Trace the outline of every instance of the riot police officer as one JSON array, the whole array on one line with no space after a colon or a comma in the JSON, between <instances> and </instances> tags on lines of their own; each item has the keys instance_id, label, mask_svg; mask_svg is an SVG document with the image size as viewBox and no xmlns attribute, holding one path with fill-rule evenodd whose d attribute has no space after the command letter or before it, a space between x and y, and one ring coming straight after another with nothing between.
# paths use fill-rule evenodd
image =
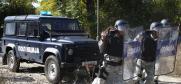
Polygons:
<instances>
[{"instance_id":1,"label":"riot police officer","mask_svg":"<svg viewBox=\"0 0 181 84\"><path fill-rule=\"evenodd\" d=\"M128 23L124 20L120 20L122 19L115 21L115 25L114 28L110 28L110 27L104 31L102 32L101 36L101 40L98 42L101 43L105 46L103 46L101 47L101 51L103 54L105 59L104 59L102 67L103 67L108 74L106 78L105 79L105 84L121 84L123 83L122 76L122 70L123 50L124 38L125 32L126 32L128 27L129 27ZM93 83L96 84L103 84L99 82L100 83ZM99 46L101 46L100 43ZM101 75L100 77L102 77Z\"/></svg>"},{"instance_id":2,"label":"riot police officer","mask_svg":"<svg viewBox=\"0 0 181 84\"><path fill-rule=\"evenodd\" d=\"M171 27L171 24L169 20L167 19L163 19L159 22L161 23L161 28L164 28ZM158 72L158 67L160 67L159 63L156 63L155 66L155 71ZM154 80L157 84L158 80L158 76L155 76L154 79Z\"/></svg>"},{"instance_id":3,"label":"riot police officer","mask_svg":"<svg viewBox=\"0 0 181 84\"><path fill-rule=\"evenodd\" d=\"M155 68L156 54L157 44L157 40L159 35L158 31L161 26L161 24L157 22L153 22L150 26L150 30L147 30L141 34L137 37L135 38L138 40L142 42L142 46L141 47L142 53L140 57L137 61L137 65L135 71L135 73L134 74L138 76L138 78L137 76L134 80L136 81L136 84L140 84L139 83L138 81L140 80L139 76L140 78L144 69L146 73L145 84L154 84L154 76Z\"/></svg>"},{"instance_id":4,"label":"riot police officer","mask_svg":"<svg viewBox=\"0 0 181 84\"><path fill-rule=\"evenodd\" d=\"M108 42L107 51L106 55L107 54L106 58L107 63L106 70L109 74L106 81L107 84L122 84L123 82L122 73L122 69L123 55L122 57L123 53L124 41L124 36L127 30L127 29L129 26L127 22L123 20L117 20L115 23L115 29L110 31L110 33L108 35Z\"/></svg>"}]
</instances>

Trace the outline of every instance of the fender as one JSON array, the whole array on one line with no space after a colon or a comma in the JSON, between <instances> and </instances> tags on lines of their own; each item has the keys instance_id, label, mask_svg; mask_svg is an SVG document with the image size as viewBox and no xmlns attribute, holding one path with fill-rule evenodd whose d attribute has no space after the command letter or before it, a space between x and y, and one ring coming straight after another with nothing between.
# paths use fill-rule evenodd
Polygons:
<instances>
[{"instance_id":1,"label":"fender","mask_svg":"<svg viewBox=\"0 0 181 84\"><path fill-rule=\"evenodd\" d=\"M11 50L13 50L15 55L19 58L18 56L20 55L17 55L15 47L16 47L15 44L11 43L10 43L6 45L5 48L5 54L8 47L11 48L13 49Z\"/></svg>"},{"instance_id":2,"label":"fender","mask_svg":"<svg viewBox=\"0 0 181 84\"><path fill-rule=\"evenodd\" d=\"M58 49L54 48L46 48L43 55L43 59L44 59L45 53L53 53L58 59L61 64L61 55Z\"/></svg>"}]
</instances>

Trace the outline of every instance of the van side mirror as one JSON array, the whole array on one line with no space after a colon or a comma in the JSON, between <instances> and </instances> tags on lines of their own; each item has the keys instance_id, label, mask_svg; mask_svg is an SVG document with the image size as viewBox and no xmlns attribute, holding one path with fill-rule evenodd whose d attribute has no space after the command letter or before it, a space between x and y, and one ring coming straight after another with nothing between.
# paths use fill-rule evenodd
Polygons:
<instances>
[{"instance_id":1,"label":"van side mirror","mask_svg":"<svg viewBox=\"0 0 181 84\"><path fill-rule=\"evenodd\" d=\"M43 41L45 38L44 39L42 35L38 35L40 36L35 36L41 41Z\"/></svg>"}]
</instances>

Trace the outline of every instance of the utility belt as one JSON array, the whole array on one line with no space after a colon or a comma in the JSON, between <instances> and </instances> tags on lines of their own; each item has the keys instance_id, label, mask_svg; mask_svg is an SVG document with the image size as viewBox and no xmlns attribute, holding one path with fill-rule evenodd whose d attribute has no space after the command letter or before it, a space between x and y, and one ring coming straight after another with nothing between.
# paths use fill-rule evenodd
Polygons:
<instances>
[{"instance_id":1,"label":"utility belt","mask_svg":"<svg viewBox=\"0 0 181 84\"><path fill-rule=\"evenodd\" d=\"M122 61L117 62L107 61L107 64L113 66L121 66L122 65Z\"/></svg>"},{"instance_id":2,"label":"utility belt","mask_svg":"<svg viewBox=\"0 0 181 84\"><path fill-rule=\"evenodd\" d=\"M116 56L111 56L107 54L104 55L106 62L107 65L116 66L121 66L123 63L123 58Z\"/></svg>"}]
</instances>

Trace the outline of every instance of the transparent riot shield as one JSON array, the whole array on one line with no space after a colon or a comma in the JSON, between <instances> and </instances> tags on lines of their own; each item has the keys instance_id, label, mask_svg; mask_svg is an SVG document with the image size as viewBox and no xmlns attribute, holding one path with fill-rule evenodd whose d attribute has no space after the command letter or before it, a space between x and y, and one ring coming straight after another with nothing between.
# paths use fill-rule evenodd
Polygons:
<instances>
[{"instance_id":1,"label":"transparent riot shield","mask_svg":"<svg viewBox=\"0 0 181 84\"><path fill-rule=\"evenodd\" d=\"M124 49L124 53L123 57L124 55L123 70L123 80L125 80L125 81L133 78L137 76L135 75L134 75L136 64L137 59L141 54L141 41L137 40L134 39L138 36L140 35L138 34L141 34L143 30L143 27L136 27L138 28L134 28L128 29L127 35L125 35Z\"/></svg>"},{"instance_id":2,"label":"transparent riot shield","mask_svg":"<svg viewBox=\"0 0 181 84\"><path fill-rule=\"evenodd\" d=\"M155 75L159 76L160 75L165 75L173 72L175 68L176 55L177 51L177 43L179 32L177 27L171 27L173 28L169 27L171 28L161 28L159 31L159 37L157 45L157 54L155 66Z\"/></svg>"}]
</instances>

